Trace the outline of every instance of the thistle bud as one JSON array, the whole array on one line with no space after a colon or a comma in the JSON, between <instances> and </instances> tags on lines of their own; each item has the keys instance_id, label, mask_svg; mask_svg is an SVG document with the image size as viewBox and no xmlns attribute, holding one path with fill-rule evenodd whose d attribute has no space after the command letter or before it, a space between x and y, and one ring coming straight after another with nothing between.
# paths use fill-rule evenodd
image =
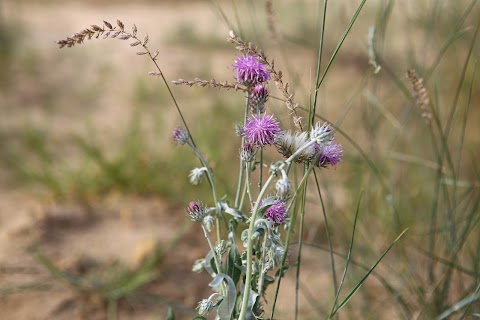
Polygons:
<instances>
[{"instance_id":1,"label":"thistle bud","mask_svg":"<svg viewBox=\"0 0 480 320\"><path fill-rule=\"evenodd\" d=\"M268 88L261 84L258 84L250 91L249 96L249 103L251 108L251 112L254 114L261 114L265 112L265 104L269 97L269 92Z\"/></svg>"},{"instance_id":2,"label":"thistle bud","mask_svg":"<svg viewBox=\"0 0 480 320\"><path fill-rule=\"evenodd\" d=\"M313 129L312 127L312 129L310 133L310 138L311 140L316 142L318 145L322 145L327 142L332 140L333 138L333 131L331 127L328 123L324 123L322 126L318 121Z\"/></svg>"},{"instance_id":3,"label":"thistle bud","mask_svg":"<svg viewBox=\"0 0 480 320\"><path fill-rule=\"evenodd\" d=\"M202 202L198 201L193 201L189 203L189 204L186 211L191 221L202 221L206 215L206 211L204 206Z\"/></svg>"},{"instance_id":4,"label":"thistle bud","mask_svg":"<svg viewBox=\"0 0 480 320\"><path fill-rule=\"evenodd\" d=\"M256 147L252 143L246 142L242 148L240 152L240 158L245 162L250 162L254 160L256 151Z\"/></svg>"},{"instance_id":5,"label":"thistle bud","mask_svg":"<svg viewBox=\"0 0 480 320\"><path fill-rule=\"evenodd\" d=\"M215 219L211 215L207 215L203 220L203 223L207 231L210 232L213 230L213 227Z\"/></svg>"},{"instance_id":6,"label":"thistle bud","mask_svg":"<svg viewBox=\"0 0 480 320\"><path fill-rule=\"evenodd\" d=\"M172 132L171 137L174 142L179 145L183 145L188 142L188 141L190 137L188 132L182 128L178 127L172 130Z\"/></svg>"},{"instance_id":7,"label":"thistle bud","mask_svg":"<svg viewBox=\"0 0 480 320\"><path fill-rule=\"evenodd\" d=\"M197 307L199 315L205 315L213 308L213 304L211 300L209 299L204 299L199 302Z\"/></svg>"},{"instance_id":8,"label":"thistle bud","mask_svg":"<svg viewBox=\"0 0 480 320\"><path fill-rule=\"evenodd\" d=\"M276 186L276 195L280 200L284 200L288 199L291 193L292 189L292 185L291 181L287 178L282 178L277 181Z\"/></svg>"}]
</instances>

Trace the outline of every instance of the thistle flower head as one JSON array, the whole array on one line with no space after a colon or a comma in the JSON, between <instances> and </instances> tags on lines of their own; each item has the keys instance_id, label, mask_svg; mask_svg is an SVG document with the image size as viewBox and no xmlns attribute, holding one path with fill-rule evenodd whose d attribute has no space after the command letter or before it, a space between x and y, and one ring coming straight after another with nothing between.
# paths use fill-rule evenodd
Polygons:
<instances>
[{"instance_id":1,"label":"thistle flower head","mask_svg":"<svg viewBox=\"0 0 480 320\"><path fill-rule=\"evenodd\" d=\"M171 137L174 142L179 145L183 145L188 142L190 136L186 130L180 127L177 127L172 130Z\"/></svg>"},{"instance_id":2,"label":"thistle flower head","mask_svg":"<svg viewBox=\"0 0 480 320\"><path fill-rule=\"evenodd\" d=\"M280 153L287 159L303 146L309 142L307 132L299 132L293 133L290 131L285 131L276 136L275 145ZM312 144L312 146L306 148L296 157L295 161L300 162L307 160L313 157L315 150Z\"/></svg>"},{"instance_id":3,"label":"thistle flower head","mask_svg":"<svg viewBox=\"0 0 480 320\"><path fill-rule=\"evenodd\" d=\"M210 232L213 230L213 226L215 221L214 217L210 216L212 215L208 215L204 217L203 222L204 225L207 231Z\"/></svg>"},{"instance_id":4,"label":"thistle flower head","mask_svg":"<svg viewBox=\"0 0 480 320\"><path fill-rule=\"evenodd\" d=\"M201 168L195 168L191 170L189 176L190 182L194 185L198 185L201 181L204 176L206 171L207 171L207 168L203 167Z\"/></svg>"},{"instance_id":5,"label":"thistle flower head","mask_svg":"<svg viewBox=\"0 0 480 320\"><path fill-rule=\"evenodd\" d=\"M199 315L206 315L214 306L213 302L209 299L204 299L199 302L197 307Z\"/></svg>"},{"instance_id":6,"label":"thistle flower head","mask_svg":"<svg viewBox=\"0 0 480 320\"><path fill-rule=\"evenodd\" d=\"M235 123L234 126L234 131L237 136L242 137L244 133L243 132L243 124L239 123Z\"/></svg>"},{"instance_id":7,"label":"thistle flower head","mask_svg":"<svg viewBox=\"0 0 480 320\"><path fill-rule=\"evenodd\" d=\"M281 131L279 124L273 117L273 115L258 116L255 115L247 121L243 129L244 135L247 140L251 143L257 146L261 146L270 145L274 142L276 135L280 133Z\"/></svg>"},{"instance_id":8,"label":"thistle flower head","mask_svg":"<svg viewBox=\"0 0 480 320\"><path fill-rule=\"evenodd\" d=\"M265 112L265 104L269 97L269 91L267 87L262 84L257 84L249 93L249 103L253 114L261 114Z\"/></svg>"},{"instance_id":9,"label":"thistle flower head","mask_svg":"<svg viewBox=\"0 0 480 320\"><path fill-rule=\"evenodd\" d=\"M194 263L192 267L192 271L197 273L201 272L204 268L205 263L205 259L201 258L203 259L197 259Z\"/></svg>"},{"instance_id":10,"label":"thistle flower head","mask_svg":"<svg viewBox=\"0 0 480 320\"><path fill-rule=\"evenodd\" d=\"M328 164L335 167L338 163L342 161L343 153L343 149L340 144L336 144L332 141L329 141L323 145L323 147L316 144L315 145L316 152L316 156L319 155L318 161L314 164L320 167L327 167Z\"/></svg>"},{"instance_id":11,"label":"thistle flower head","mask_svg":"<svg viewBox=\"0 0 480 320\"><path fill-rule=\"evenodd\" d=\"M279 199L284 200L288 199L291 193L292 189L292 185L291 181L288 178L284 177L286 178L279 179L276 184L276 194Z\"/></svg>"},{"instance_id":12,"label":"thistle flower head","mask_svg":"<svg viewBox=\"0 0 480 320\"><path fill-rule=\"evenodd\" d=\"M188 204L186 211L191 221L197 222L202 221L206 215L206 209L201 201L193 201Z\"/></svg>"},{"instance_id":13,"label":"thistle flower head","mask_svg":"<svg viewBox=\"0 0 480 320\"><path fill-rule=\"evenodd\" d=\"M236 78L238 82L249 87L270 80L270 73L266 70L266 66L260 63L255 56L244 56L236 59L233 65L233 69L237 72Z\"/></svg>"},{"instance_id":14,"label":"thistle flower head","mask_svg":"<svg viewBox=\"0 0 480 320\"><path fill-rule=\"evenodd\" d=\"M314 141L319 145L321 145L333 139L333 131L331 127L327 122L322 125L321 126L319 122L317 122L310 132L310 139Z\"/></svg>"},{"instance_id":15,"label":"thistle flower head","mask_svg":"<svg viewBox=\"0 0 480 320\"><path fill-rule=\"evenodd\" d=\"M250 162L254 160L256 151L256 146L251 143L247 141L241 149L240 152L240 158L245 162Z\"/></svg>"},{"instance_id":16,"label":"thistle flower head","mask_svg":"<svg viewBox=\"0 0 480 320\"><path fill-rule=\"evenodd\" d=\"M264 216L273 222L277 225L283 224L287 218L288 214L285 202L281 200L277 200L274 204L267 208L266 212L265 210Z\"/></svg>"}]
</instances>

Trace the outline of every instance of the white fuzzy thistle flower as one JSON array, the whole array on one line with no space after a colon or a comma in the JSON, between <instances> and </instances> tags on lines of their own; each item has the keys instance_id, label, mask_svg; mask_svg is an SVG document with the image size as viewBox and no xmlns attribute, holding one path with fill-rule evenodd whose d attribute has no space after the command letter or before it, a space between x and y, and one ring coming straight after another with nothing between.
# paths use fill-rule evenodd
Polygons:
<instances>
[{"instance_id":1,"label":"white fuzzy thistle flower","mask_svg":"<svg viewBox=\"0 0 480 320\"><path fill-rule=\"evenodd\" d=\"M333 131L331 127L328 123L324 123L323 125L320 125L320 122L317 122L310 132L310 139L320 146L327 142L332 140L333 138Z\"/></svg>"},{"instance_id":2,"label":"white fuzzy thistle flower","mask_svg":"<svg viewBox=\"0 0 480 320\"><path fill-rule=\"evenodd\" d=\"M288 158L305 145L309 142L308 136L308 132L297 132L293 133L290 131L285 131L278 135L275 141L275 145L277 149L284 157ZM313 157L315 153L315 149L313 145L311 145L303 150L296 158L295 161L300 162L307 160Z\"/></svg>"},{"instance_id":3,"label":"white fuzzy thistle flower","mask_svg":"<svg viewBox=\"0 0 480 320\"><path fill-rule=\"evenodd\" d=\"M200 168L195 168L191 170L189 176L190 182L194 185L198 185L201 181L205 173L208 169L204 167Z\"/></svg>"}]
</instances>

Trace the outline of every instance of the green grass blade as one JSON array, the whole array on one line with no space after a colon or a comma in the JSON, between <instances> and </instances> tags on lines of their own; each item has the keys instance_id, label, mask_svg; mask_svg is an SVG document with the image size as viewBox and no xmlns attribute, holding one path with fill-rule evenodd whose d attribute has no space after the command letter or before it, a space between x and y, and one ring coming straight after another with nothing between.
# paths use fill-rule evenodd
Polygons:
<instances>
[{"instance_id":1,"label":"green grass blade","mask_svg":"<svg viewBox=\"0 0 480 320\"><path fill-rule=\"evenodd\" d=\"M353 249L354 237L355 237L356 227L360 210L360 205L363 193L363 191L358 198L354 221L352 233L350 244L346 260L346 264L343 273L335 298L330 315L328 319L332 318L334 316L337 303L341 290L345 280L350 262Z\"/></svg>"},{"instance_id":2,"label":"green grass blade","mask_svg":"<svg viewBox=\"0 0 480 320\"><path fill-rule=\"evenodd\" d=\"M337 314L349 301L353 296L360 288L361 286L377 266L380 262L393 247L400 239L406 232L409 229L405 229L390 245L387 249L370 269L353 289L347 296L332 313L331 312L330 318Z\"/></svg>"},{"instance_id":3,"label":"green grass blade","mask_svg":"<svg viewBox=\"0 0 480 320\"><path fill-rule=\"evenodd\" d=\"M320 87L324 80L335 58L343 43L351 29L362 9L366 1L367 0L363 0L360 4L355 13L350 21L350 22L335 49L323 73L321 78L318 82L316 86L316 90Z\"/></svg>"}]
</instances>

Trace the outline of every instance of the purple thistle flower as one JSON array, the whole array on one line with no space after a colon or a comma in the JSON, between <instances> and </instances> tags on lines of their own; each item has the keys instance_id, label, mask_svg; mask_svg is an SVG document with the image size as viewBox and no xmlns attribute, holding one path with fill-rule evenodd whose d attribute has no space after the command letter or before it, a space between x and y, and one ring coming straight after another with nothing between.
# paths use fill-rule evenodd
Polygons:
<instances>
[{"instance_id":1,"label":"purple thistle flower","mask_svg":"<svg viewBox=\"0 0 480 320\"><path fill-rule=\"evenodd\" d=\"M284 223L288 215L287 209L284 201L277 200L273 205L272 205L265 211L264 216L276 224L279 225Z\"/></svg>"},{"instance_id":2,"label":"purple thistle flower","mask_svg":"<svg viewBox=\"0 0 480 320\"><path fill-rule=\"evenodd\" d=\"M281 131L279 124L273 117L273 115L258 116L255 115L247 121L243 129L244 137L251 143L260 146L271 145L275 140L276 135L280 133Z\"/></svg>"},{"instance_id":3,"label":"purple thistle flower","mask_svg":"<svg viewBox=\"0 0 480 320\"><path fill-rule=\"evenodd\" d=\"M240 57L236 59L233 65L233 69L235 69L237 73L236 78L238 82L247 86L251 86L270 80L270 75L266 68L264 64L259 63L255 56L246 56L244 57Z\"/></svg>"},{"instance_id":4,"label":"purple thistle flower","mask_svg":"<svg viewBox=\"0 0 480 320\"><path fill-rule=\"evenodd\" d=\"M182 128L178 127L176 127L176 128L172 130L171 137L174 142L179 145L183 145L188 142L189 138L190 137L188 132Z\"/></svg>"},{"instance_id":5,"label":"purple thistle flower","mask_svg":"<svg viewBox=\"0 0 480 320\"><path fill-rule=\"evenodd\" d=\"M325 167L328 165L336 166L336 164L342 161L343 153L343 149L340 144L336 144L330 141L323 145L323 149L320 145L315 144L316 153L314 157L321 153L316 164L317 166L321 167Z\"/></svg>"}]
</instances>

